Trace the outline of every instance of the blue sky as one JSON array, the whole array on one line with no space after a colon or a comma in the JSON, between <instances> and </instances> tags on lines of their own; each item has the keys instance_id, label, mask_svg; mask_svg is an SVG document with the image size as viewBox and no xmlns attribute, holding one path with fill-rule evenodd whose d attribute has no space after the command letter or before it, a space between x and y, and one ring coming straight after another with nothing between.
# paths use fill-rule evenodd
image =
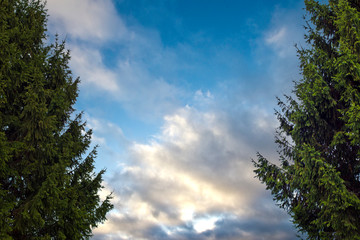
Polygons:
<instances>
[{"instance_id":1,"label":"blue sky","mask_svg":"<svg viewBox=\"0 0 360 240\"><path fill-rule=\"evenodd\" d=\"M299 0L256 0L252 1L176 0L47 0L47 6L49 15L48 30L50 35L58 33L60 38L66 39L72 57L70 65L75 77L81 76L80 93L76 106L79 111L83 111L87 126L93 129L92 143L100 146L96 164L97 169L107 168L104 180L105 188L101 195L113 191L115 209L108 214L108 220L94 231L94 239L218 239L277 240L294 239L296 234L285 212L277 208L270 195L254 176L251 161L258 151L275 163L277 158L274 134L277 123L274 113L277 95L290 94L293 80L300 79L295 44L303 45L303 2Z\"/></svg>"}]
</instances>

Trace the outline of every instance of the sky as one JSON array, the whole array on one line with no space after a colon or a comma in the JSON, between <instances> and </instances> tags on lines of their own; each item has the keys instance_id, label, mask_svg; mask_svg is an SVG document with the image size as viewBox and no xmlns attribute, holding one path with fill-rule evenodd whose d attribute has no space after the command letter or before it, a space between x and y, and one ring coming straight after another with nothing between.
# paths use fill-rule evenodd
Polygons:
<instances>
[{"instance_id":1,"label":"sky","mask_svg":"<svg viewBox=\"0 0 360 240\"><path fill-rule=\"evenodd\" d=\"M99 145L96 166L97 171L106 168L101 197L113 192L114 209L107 215L108 220L93 231L93 240L145 240L150 239L181 240L196 239L279 240L296 239L296 232L287 213L277 207L270 194L254 175L251 159L259 152L273 162L277 163L277 148L273 141L278 123L273 111L277 108L276 98L291 93L293 82L300 78L295 43L303 47L304 3L299 0L256 0L250 1L222 0L47 0L48 17L48 33L50 37L58 34L60 39L65 39L71 52L70 66L74 77L80 76L79 96L75 108L83 112L87 127L93 129L92 146Z\"/></svg>"}]
</instances>

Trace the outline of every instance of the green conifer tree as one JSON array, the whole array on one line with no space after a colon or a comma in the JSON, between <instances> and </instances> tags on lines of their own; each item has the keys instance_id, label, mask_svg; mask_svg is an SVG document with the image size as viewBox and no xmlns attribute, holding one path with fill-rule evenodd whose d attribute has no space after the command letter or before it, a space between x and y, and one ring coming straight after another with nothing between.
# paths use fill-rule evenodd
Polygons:
<instances>
[{"instance_id":1,"label":"green conifer tree","mask_svg":"<svg viewBox=\"0 0 360 240\"><path fill-rule=\"evenodd\" d=\"M90 144L91 132L86 130L79 113L74 119L71 117L74 112L73 106L77 98L79 79L74 80L68 65L70 56L63 43L56 40L54 44L46 44L46 27L47 15L43 1L37 0L0 0L0 7L0 239L86 239L92 235L92 229L105 220L105 215L112 207L109 195L104 201L100 200L98 192L102 187L102 176L104 172L94 173L95 148L86 156Z\"/></svg>"},{"instance_id":2,"label":"green conifer tree","mask_svg":"<svg viewBox=\"0 0 360 240\"><path fill-rule=\"evenodd\" d=\"M306 36L306 40L310 47L306 49L298 49L301 70L303 78L295 84L294 93L295 97L286 96L287 102L279 101L280 111L276 113L280 123L276 141L279 145L280 165L272 164L259 153L257 162L254 161L256 175L271 191L276 202L290 214L296 227L311 239L360 239L360 59L360 0L334 0L324 1L306 0L305 5L310 17L306 28L308 32Z\"/></svg>"}]
</instances>

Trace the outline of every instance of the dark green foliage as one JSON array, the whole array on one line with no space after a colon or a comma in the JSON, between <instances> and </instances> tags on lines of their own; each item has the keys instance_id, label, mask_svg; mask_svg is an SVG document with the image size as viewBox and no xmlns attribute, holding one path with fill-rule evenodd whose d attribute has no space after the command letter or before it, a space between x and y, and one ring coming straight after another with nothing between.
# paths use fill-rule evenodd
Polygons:
<instances>
[{"instance_id":1,"label":"dark green foliage","mask_svg":"<svg viewBox=\"0 0 360 240\"><path fill-rule=\"evenodd\" d=\"M76 102L79 79L73 80L68 64L70 56L63 43L57 41L51 45L45 45L45 37L47 15L42 2L34 0L0 0L0 7L0 196L0 239L86 239L91 235L92 229L105 220L105 215L112 207L109 196L102 203L97 192L102 188L101 184L104 171L94 174L95 149L84 158L90 144L91 132L86 130L79 114L72 121L71 116L74 112L72 105Z\"/></svg>"},{"instance_id":2,"label":"dark green foliage","mask_svg":"<svg viewBox=\"0 0 360 240\"><path fill-rule=\"evenodd\" d=\"M287 102L279 101L280 111L276 113L280 123L276 141L279 145L280 165L276 165L271 163L259 154L258 161L254 162L256 175L267 187L272 193L279 206L287 210L292 217L294 223L299 230L307 235L309 239L360 239L360 102L360 0L330 0L326 3L313 0L306 0L305 5L310 17L307 27L308 32L306 39L310 47L306 49L298 49L301 70L303 78L295 83L294 98L287 96Z\"/></svg>"}]
</instances>

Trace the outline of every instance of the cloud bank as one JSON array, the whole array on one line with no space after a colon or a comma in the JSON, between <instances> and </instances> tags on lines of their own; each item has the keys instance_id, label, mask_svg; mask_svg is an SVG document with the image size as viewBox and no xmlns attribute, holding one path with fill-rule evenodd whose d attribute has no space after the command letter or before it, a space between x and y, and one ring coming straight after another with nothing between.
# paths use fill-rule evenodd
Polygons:
<instances>
[{"instance_id":1,"label":"cloud bank","mask_svg":"<svg viewBox=\"0 0 360 240\"><path fill-rule=\"evenodd\" d=\"M115 196L115 211L109 214L109 221L95 230L96 239L108 239L112 236L117 239L294 239L294 234L287 216L281 211L273 208L273 204L268 194L264 193L263 186L254 178L253 169L249 156L253 155L256 146L249 146L246 140L250 140L252 134L244 129L243 136L232 125L232 120L229 115L212 112L200 112L191 107L180 108L174 115L166 116L162 132L147 144L134 143L131 147L131 151L127 164L122 166L108 182L114 190ZM262 138L271 139L272 135L266 130L270 127L260 122L255 121L249 124L248 128L263 133ZM261 118L272 122L271 117L249 112L248 118Z\"/></svg>"}]
</instances>

